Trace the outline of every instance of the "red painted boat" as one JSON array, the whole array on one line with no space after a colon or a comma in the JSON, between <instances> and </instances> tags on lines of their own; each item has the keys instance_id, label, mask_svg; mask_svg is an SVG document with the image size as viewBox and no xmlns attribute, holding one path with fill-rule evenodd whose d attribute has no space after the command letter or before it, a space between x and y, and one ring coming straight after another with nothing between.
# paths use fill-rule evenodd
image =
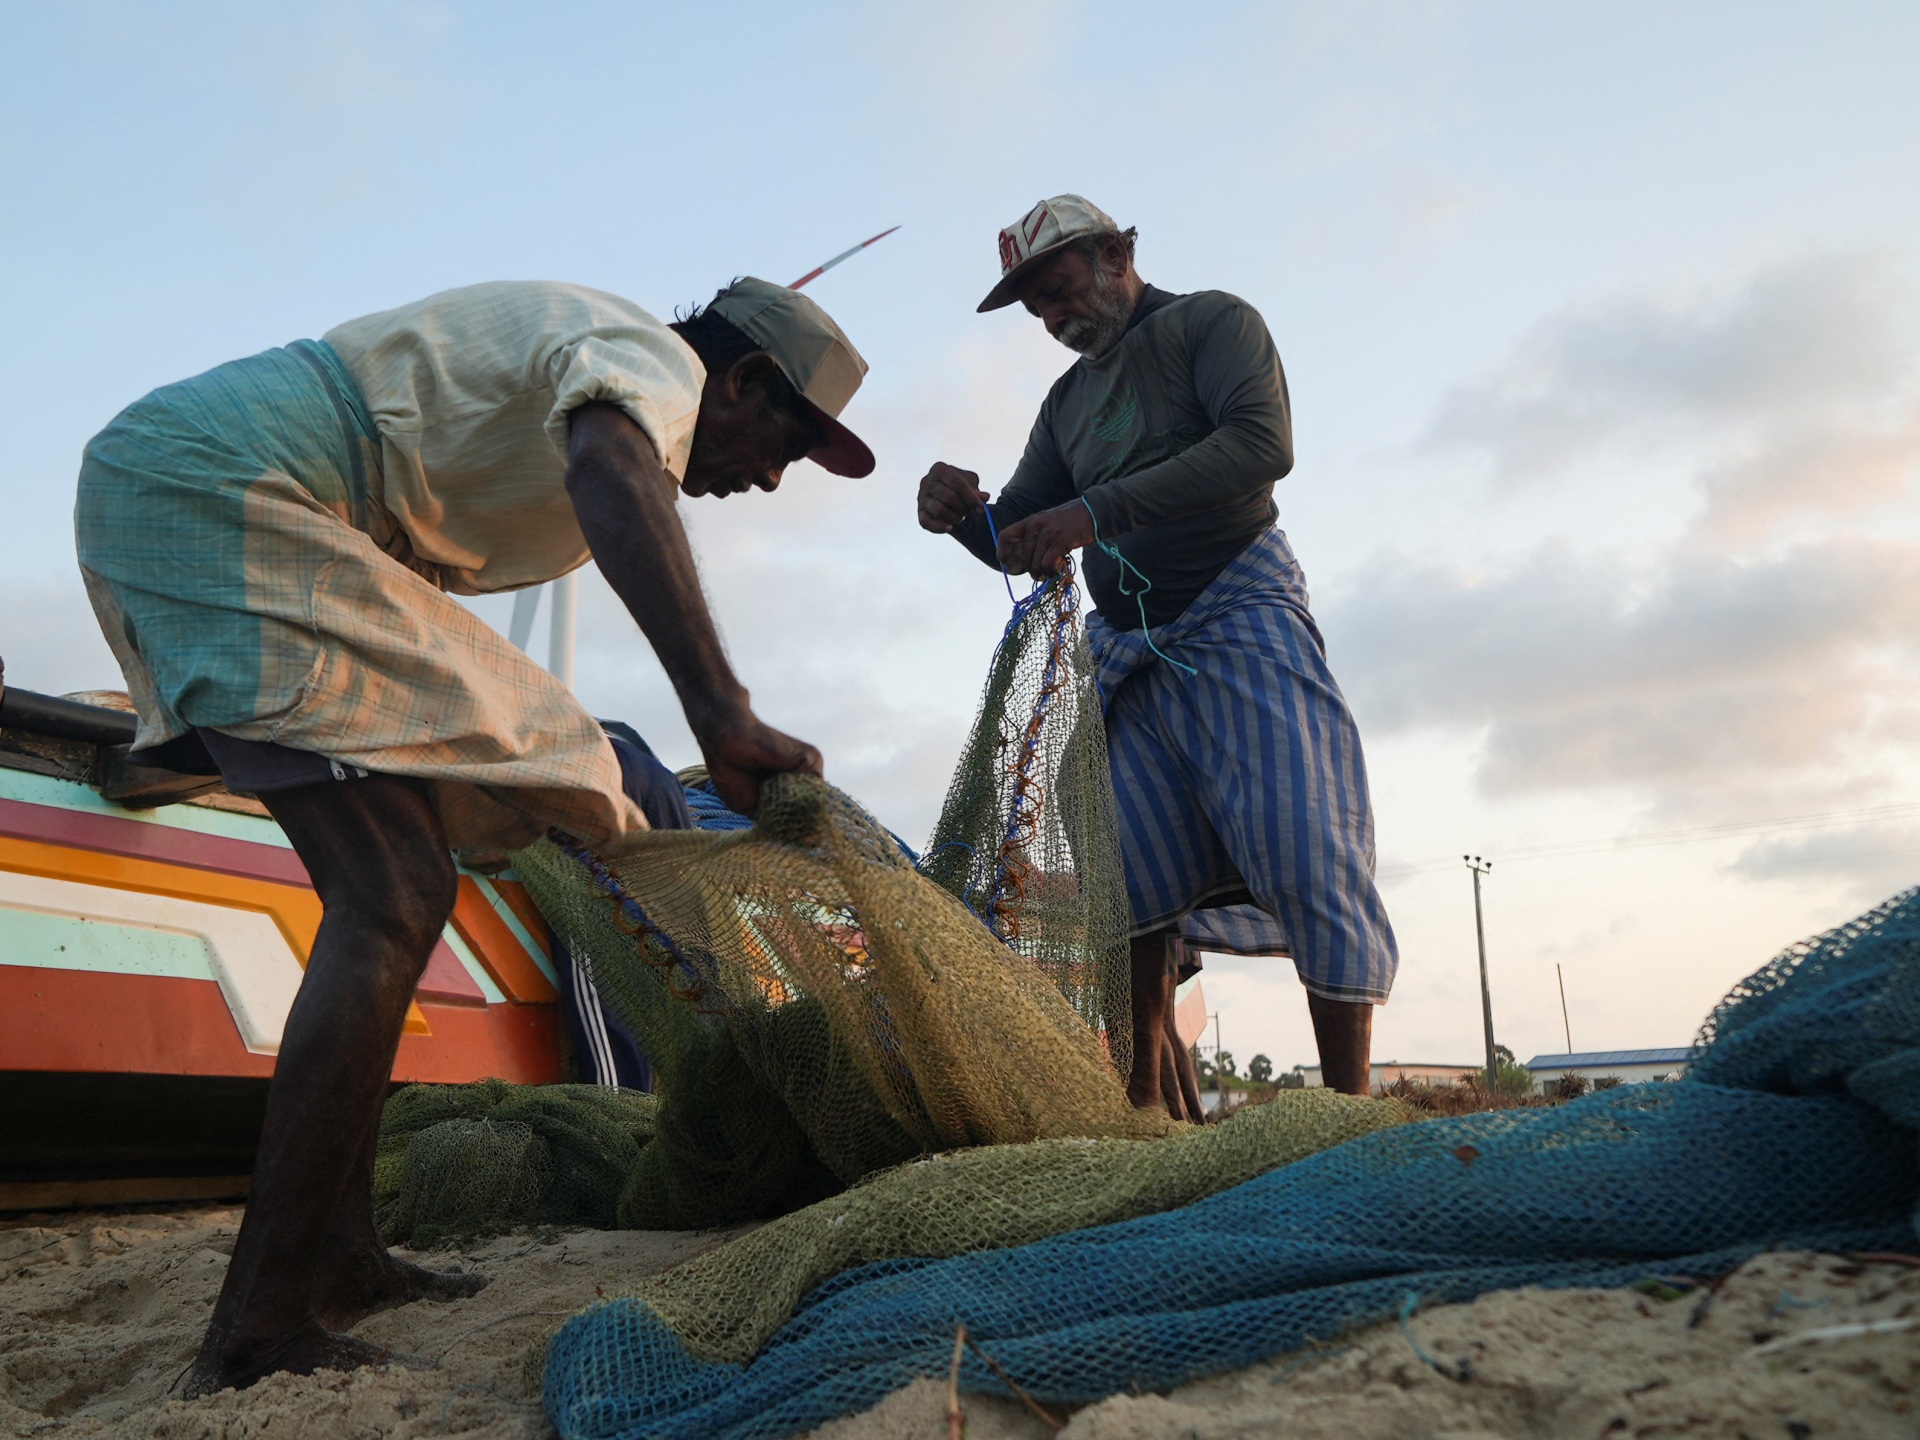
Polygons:
<instances>
[{"instance_id":1,"label":"red painted boat","mask_svg":"<svg viewBox=\"0 0 1920 1440\"><path fill-rule=\"evenodd\" d=\"M128 763L133 723L120 696L51 697L0 687L0 1209L242 1195L282 1029L319 921L320 906L301 863L263 806L203 780ZM501 1079L534 1084L561 1078L558 1000L546 929L526 892L512 877L461 870L457 906L415 995L393 1074L395 1082Z\"/></svg>"}]
</instances>

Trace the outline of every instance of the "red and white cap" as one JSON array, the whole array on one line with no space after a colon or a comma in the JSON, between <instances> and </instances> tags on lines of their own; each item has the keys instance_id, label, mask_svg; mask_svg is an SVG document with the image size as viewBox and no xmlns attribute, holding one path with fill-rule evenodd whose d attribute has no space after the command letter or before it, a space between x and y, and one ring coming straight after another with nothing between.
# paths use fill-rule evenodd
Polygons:
<instances>
[{"instance_id":1,"label":"red and white cap","mask_svg":"<svg viewBox=\"0 0 1920 1440\"><path fill-rule=\"evenodd\" d=\"M1119 228L1109 215L1080 195L1062 194L1040 202L1015 224L999 232L1001 278L977 308L979 314L1015 303L1015 286L1034 265L1068 242L1086 236L1118 233Z\"/></svg>"}]
</instances>

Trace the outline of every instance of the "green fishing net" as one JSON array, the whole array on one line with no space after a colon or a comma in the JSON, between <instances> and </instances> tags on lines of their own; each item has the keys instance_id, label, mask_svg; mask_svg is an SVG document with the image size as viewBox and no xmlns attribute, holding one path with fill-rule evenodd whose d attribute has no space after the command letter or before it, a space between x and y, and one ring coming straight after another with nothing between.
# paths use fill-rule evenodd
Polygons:
<instances>
[{"instance_id":1,"label":"green fishing net","mask_svg":"<svg viewBox=\"0 0 1920 1440\"><path fill-rule=\"evenodd\" d=\"M637 1286L631 1291L665 1321L691 1353L701 1359L744 1365L819 1284L845 1271L880 1260L948 1257L978 1250L1008 1247L1187 1205L1339 1143L1410 1120L1412 1112L1391 1099L1364 1099L1318 1089L1282 1092L1271 1102L1243 1109L1215 1127L1182 1127L1183 1133L1152 1141L1065 1139L952 1151L884 1172Z\"/></svg>"},{"instance_id":2,"label":"green fishing net","mask_svg":"<svg viewBox=\"0 0 1920 1440\"><path fill-rule=\"evenodd\" d=\"M1129 911L1101 703L1070 572L1018 603L992 661L982 700L920 867L929 878L955 896L1005 944L1052 980L1090 1030L1102 1036L1115 1071L1127 1075L1131 1064Z\"/></svg>"},{"instance_id":3,"label":"green fishing net","mask_svg":"<svg viewBox=\"0 0 1920 1440\"><path fill-rule=\"evenodd\" d=\"M1058 1137L1147 1137L1171 1128L1164 1114L1134 1111L1123 1093L1130 1039L1126 900L1098 696L1071 574L1044 584L1016 608L993 658L984 695L924 861L918 862L852 798L814 778L784 775L767 783L751 830L652 832L619 856L600 856L557 835L514 854L515 867L553 928L650 1055L659 1089L648 1135L631 1150L603 1145L587 1166L548 1162L542 1125L498 1109L499 1091L389 1106L378 1194L384 1234L416 1244L571 1213L638 1228L694 1228L789 1212L873 1173L925 1154ZM554 1124L577 1099L554 1091ZM450 1106L432 1127L406 1119ZM606 1118L597 1113L577 1123L598 1133ZM605 1173L617 1153L618 1185Z\"/></svg>"},{"instance_id":4,"label":"green fishing net","mask_svg":"<svg viewBox=\"0 0 1920 1440\"><path fill-rule=\"evenodd\" d=\"M375 1160L375 1215L383 1236L424 1248L540 1225L617 1227L620 1200L656 1130L657 1100L651 1095L587 1085L522 1086L489 1079L471 1085L412 1085L397 1091L386 1104Z\"/></svg>"}]
</instances>

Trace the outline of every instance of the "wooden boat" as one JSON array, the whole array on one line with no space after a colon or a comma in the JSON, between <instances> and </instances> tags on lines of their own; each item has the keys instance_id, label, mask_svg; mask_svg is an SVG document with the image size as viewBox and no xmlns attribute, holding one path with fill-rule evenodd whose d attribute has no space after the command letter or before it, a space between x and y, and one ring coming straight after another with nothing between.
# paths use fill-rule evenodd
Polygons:
<instances>
[{"instance_id":1,"label":"wooden boat","mask_svg":"<svg viewBox=\"0 0 1920 1440\"><path fill-rule=\"evenodd\" d=\"M120 696L51 697L6 688L0 671L0 1210L244 1195L281 1031L318 924L321 907L301 863L265 808L206 779L130 764L133 719ZM457 906L416 992L393 1073L394 1082L502 1079L533 1084L560 1079L560 1030L549 938L530 898L514 878L461 869Z\"/></svg>"}]
</instances>

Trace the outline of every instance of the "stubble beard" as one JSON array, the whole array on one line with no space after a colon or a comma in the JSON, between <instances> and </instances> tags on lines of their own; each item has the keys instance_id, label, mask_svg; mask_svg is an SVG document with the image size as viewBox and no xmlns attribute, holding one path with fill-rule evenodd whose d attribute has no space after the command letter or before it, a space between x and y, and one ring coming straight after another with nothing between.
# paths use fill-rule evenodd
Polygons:
<instances>
[{"instance_id":1,"label":"stubble beard","mask_svg":"<svg viewBox=\"0 0 1920 1440\"><path fill-rule=\"evenodd\" d=\"M1132 309L1128 295L1115 276L1105 266L1096 263L1090 298L1091 314L1065 322L1057 338L1060 343L1088 358L1098 359L1114 348L1125 333Z\"/></svg>"}]
</instances>

